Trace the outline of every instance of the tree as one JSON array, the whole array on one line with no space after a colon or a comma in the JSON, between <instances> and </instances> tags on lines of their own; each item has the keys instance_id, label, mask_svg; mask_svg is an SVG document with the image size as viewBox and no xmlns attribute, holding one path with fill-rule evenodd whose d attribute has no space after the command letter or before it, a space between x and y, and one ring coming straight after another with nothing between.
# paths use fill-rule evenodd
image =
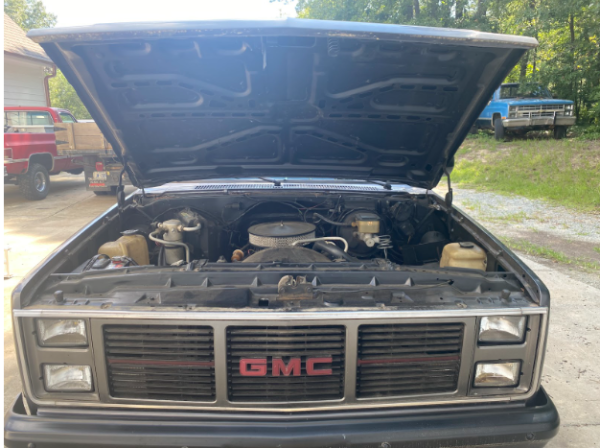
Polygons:
<instances>
[{"instance_id":1,"label":"tree","mask_svg":"<svg viewBox=\"0 0 600 448\"><path fill-rule=\"evenodd\" d=\"M55 77L49 79L51 103L54 107L58 107L68 109L78 119L90 119L91 117L89 113L76 93L73 87L69 83L61 71L57 69L57 73Z\"/></svg>"},{"instance_id":2,"label":"tree","mask_svg":"<svg viewBox=\"0 0 600 448\"><path fill-rule=\"evenodd\" d=\"M4 0L4 10L23 30L28 31L31 29L53 27L57 23L57 18L54 14L47 12L41 0ZM91 118L89 113L79 98L74 89L68 82L58 68L56 76L49 79L49 87L50 99L52 106L70 110L77 119L87 119Z\"/></svg>"},{"instance_id":3,"label":"tree","mask_svg":"<svg viewBox=\"0 0 600 448\"><path fill-rule=\"evenodd\" d=\"M600 7L600 2L595 0L372 0L299 0L296 7L299 17L306 18L404 24L463 28L536 37L541 46L527 53L509 76L507 80L528 83L540 83L562 98L574 100L575 111L580 121L600 125ZM290 0L270 0L286 2Z\"/></svg>"},{"instance_id":4,"label":"tree","mask_svg":"<svg viewBox=\"0 0 600 448\"><path fill-rule=\"evenodd\" d=\"M47 12L42 2L38 0L4 0L4 10L12 19L16 23L25 31L36 28L46 28L55 26L58 18L54 14Z\"/></svg>"}]
</instances>

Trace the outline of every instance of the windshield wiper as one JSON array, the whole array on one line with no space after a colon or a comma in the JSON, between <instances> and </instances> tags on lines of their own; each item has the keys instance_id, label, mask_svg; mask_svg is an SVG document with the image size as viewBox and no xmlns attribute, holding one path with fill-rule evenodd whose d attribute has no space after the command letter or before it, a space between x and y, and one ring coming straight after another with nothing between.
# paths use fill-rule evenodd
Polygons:
<instances>
[{"instance_id":1,"label":"windshield wiper","mask_svg":"<svg viewBox=\"0 0 600 448\"><path fill-rule=\"evenodd\" d=\"M392 186L389 181L384 181L386 182L374 180L365 180L365 182L369 183L373 183L382 186L386 190L392 190Z\"/></svg>"},{"instance_id":2,"label":"windshield wiper","mask_svg":"<svg viewBox=\"0 0 600 448\"><path fill-rule=\"evenodd\" d=\"M280 187L283 182L285 182L285 180L278 180L265 177L258 177L258 178L267 182L269 182L273 183L275 187Z\"/></svg>"}]
</instances>

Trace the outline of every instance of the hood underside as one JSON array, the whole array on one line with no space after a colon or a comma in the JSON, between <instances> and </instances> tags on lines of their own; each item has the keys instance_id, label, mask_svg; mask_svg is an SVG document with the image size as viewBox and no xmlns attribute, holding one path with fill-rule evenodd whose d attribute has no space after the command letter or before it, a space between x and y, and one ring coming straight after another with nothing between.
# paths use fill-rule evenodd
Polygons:
<instances>
[{"instance_id":1,"label":"hood underside","mask_svg":"<svg viewBox=\"0 0 600 448\"><path fill-rule=\"evenodd\" d=\"M262 176L328 177L401 182L417 187L432 188L439 182L445 168L451 168L456 150L493 92L527 49L537 46L535 39L467 31L392 25L287 19L282 21L256 22L242 21L97 25L83 28L33 30L28 35L42 47L67 77L129 171L130 177L136 186L153 186L167 182L210 178Z\"/></svg>"}]
</instances>

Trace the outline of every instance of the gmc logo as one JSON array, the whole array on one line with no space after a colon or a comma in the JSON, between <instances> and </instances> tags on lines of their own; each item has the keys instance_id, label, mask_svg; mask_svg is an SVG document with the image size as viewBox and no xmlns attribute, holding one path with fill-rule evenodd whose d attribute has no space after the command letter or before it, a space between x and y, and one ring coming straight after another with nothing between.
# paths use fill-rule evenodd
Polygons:
<instances>
[{"instance_id":1,"label":"gmc logo","mask_svg":"<svg viewBox=\"0 0 600 448\"><path fill-rule=\"evenodd\" d=\"M280 358L271 358L272 372L272 376L276 377L281 375L286 376L301 376L302 362L301 358L290 358L287 364ZM239 363L239 371L242 376L266 376L268 368L267 358L242 358ZM332 357L319 357L317 358L306 358L305 367L306 374L310 376L315 376L332 375L332 368L319 368L319 364L332 363Z\"/></svg>"}]
</instances>

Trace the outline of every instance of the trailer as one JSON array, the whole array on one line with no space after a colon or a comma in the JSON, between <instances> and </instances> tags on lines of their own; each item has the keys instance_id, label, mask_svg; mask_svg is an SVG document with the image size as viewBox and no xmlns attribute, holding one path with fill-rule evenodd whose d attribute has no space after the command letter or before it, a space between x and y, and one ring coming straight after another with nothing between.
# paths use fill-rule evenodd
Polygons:
<instances>
[{"instance_id":1,"label":"trailer","mask_svg":"<svg viewBox=\"0 0 600 448\"><path fill-rule=\"evenodd\" d=\"M98 195L116 193L123 166L114 152L111 145L104 137L96 122L80 122L78 123L61 123L55 125L55 133L57 150L59 154L72 157L82 157L87 190L92 191ZM130 181L126 172L123 176L123 185L129 185Z\"/></svg>"}]
</instances>

